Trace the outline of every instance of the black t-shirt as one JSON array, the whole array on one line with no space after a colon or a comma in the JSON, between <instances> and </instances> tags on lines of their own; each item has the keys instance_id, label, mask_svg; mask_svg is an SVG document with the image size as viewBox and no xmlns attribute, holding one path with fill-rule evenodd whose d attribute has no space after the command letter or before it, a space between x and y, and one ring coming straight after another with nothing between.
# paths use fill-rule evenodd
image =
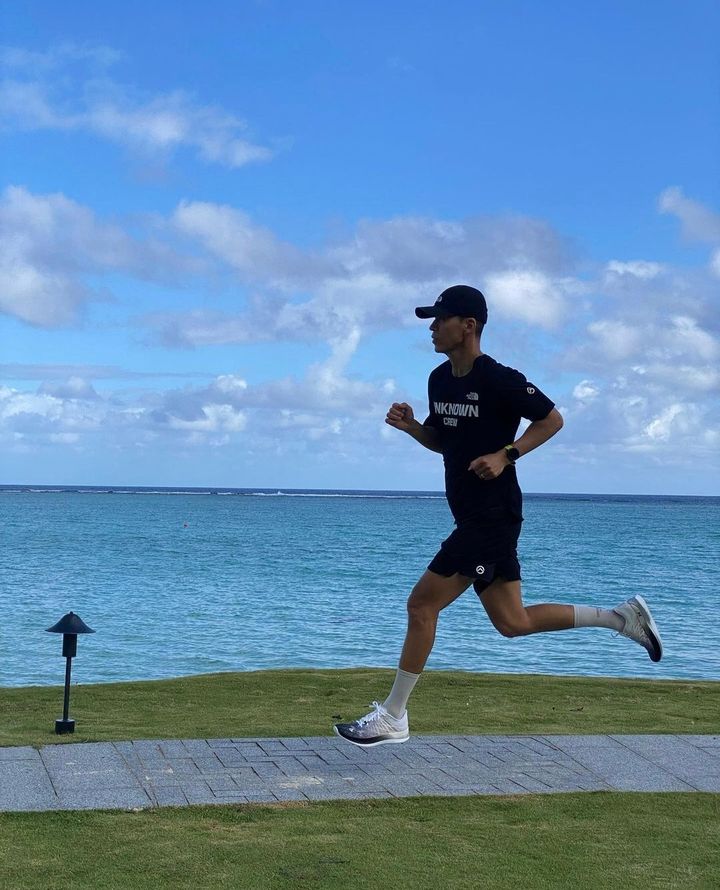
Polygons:
<instances>
[{"instance_id":1,"label":"black t-shirt","mask_svg":"<svg viewBox=\"0 0 720 890\"><path fill-rule=\"evenodd\" d=\"M499 522L518 522L522 520L522 497L514 466L509 466L494 480L480 480L476 473L468 470L469 463L479 457L497 452L515 440L521 418L536 420L545 419L555 404L518 371L500 364L484 353L476 359L469 373L461 377L453 377L450 360L431 371L428 383L429 415L424 424L438 430L444 462L446 494L451 511L457 524L469 521L490 525Z\"/></svg>"}]
</instances>

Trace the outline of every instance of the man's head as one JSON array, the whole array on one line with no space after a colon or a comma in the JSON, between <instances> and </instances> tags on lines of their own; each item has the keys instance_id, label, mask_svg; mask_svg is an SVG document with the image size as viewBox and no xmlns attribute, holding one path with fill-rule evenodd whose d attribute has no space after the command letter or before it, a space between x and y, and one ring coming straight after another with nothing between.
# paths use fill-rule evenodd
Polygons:
<instances>
[{"instance_id":1,"label":"man's head","mask_svg":"<svg viewBox=\"0 0 720 890\"><path fill-rule=\"evenodd\" d=\"M485 298L479 290L467 285L455 285L443 291L432 306L415 308L417 318L434 318L431 328L433 332L433 340L437 352L445 352L459 347L466 338L479 339L488 316Z\"/></svg>"}]
</instances>

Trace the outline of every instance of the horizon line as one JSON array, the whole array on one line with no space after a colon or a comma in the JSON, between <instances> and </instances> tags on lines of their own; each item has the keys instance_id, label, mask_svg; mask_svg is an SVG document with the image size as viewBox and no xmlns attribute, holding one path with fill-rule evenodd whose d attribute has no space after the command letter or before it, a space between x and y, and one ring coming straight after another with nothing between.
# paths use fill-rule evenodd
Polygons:
<instances>
[{"instance_id":1,"label":"horizon line","mask_svg":"<svg viewBox=\"0 0 720 890\"><path fill-rule=\"evenodd\" d=\"M362 489L295 487L273 485L267 486L232 486L218 485L212 486L162 485L107 484L41 483L0 483L0 489L62 489L113 491L128 489L144 489L154 491L197 491L211 493L222 491L255 492L311 492L381 494L431 494L445 498L445 491L433 489ZM595 492L531 491L524 490L523 496L609 497L693 498L720 499L720 494L681 494L630 492Z\"/></svg>"}]
</instances>

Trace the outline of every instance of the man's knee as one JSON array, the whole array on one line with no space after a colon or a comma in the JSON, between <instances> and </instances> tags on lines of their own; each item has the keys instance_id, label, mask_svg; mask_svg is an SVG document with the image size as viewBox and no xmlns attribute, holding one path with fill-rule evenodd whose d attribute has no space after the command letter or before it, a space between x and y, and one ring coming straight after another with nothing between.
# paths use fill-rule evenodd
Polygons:
<instances>
[{"instance_id":1,"label":"man's knee","mask_svg":"<svg viewBox=\"0 0 720 890\"><path fill-rule=\"evenodd\" d=\"M418 621L435 620L442 609L447 605L448 595L444 589L437 589L435 584L430 582L424 575L414 586L407 601L407 609L409 617Z\"/></svg>"},{"instance_id":2,"label":"man's knee","mask_svg":"<svg viewBox=\"0 0 720 890\"><path fill-rule=\"evenodd\" d=\"M527 612L523 609L523 614L514 615L493 621L494 625L500 634L507 638L513 638L530 634L532 633L532 626Z\"/></svg>"},{"instance_id":3,"label":"man's knee","mask_svg":"<svg viewBox=\"0 0 720 890\"><path fill-rule=\"evenodd\" d=\"M407 610L410 620L420 622L436 619L440 609L432 597L428 596L421 583L417 583L413 589L407 601Z\"/></svg>"}]
</instances>

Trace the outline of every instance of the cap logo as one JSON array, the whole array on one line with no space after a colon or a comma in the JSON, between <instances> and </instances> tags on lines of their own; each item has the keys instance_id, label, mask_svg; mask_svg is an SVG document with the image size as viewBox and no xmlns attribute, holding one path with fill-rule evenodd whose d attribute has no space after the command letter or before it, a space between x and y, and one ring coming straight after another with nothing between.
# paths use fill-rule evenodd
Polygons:
<instances>
[{"instance_id":1,"label":"cap logo","mask_svg":"<svg viewBox=\"0 0 720 890\"><path fill-rule=\"evenodd\" d=\"M531 387L527 387L527 390L528 394L532 394L531 395L535 393L535 388L530 386Z\"/></svg>"},{"instance_id":2,"label":"cap logo","mask_svg":"<svg viewBox=\"0 0 720 890\"><path fill-rule=\"evenodd\" d=\"M442 301L442 295L440 295L436 300L436 304L441 303Z\"/></svg>"},{"instance_id":3,"label":"cap logo","mask_svg":"<svg viewBox=\"0 0 720 890\"><path fill-rule=\"evenodd\" d=\"M476 573L479 575L483 575L485 572L485 568L483 565L480 565L476 566Z\"/></svg>"}]
</instances>

